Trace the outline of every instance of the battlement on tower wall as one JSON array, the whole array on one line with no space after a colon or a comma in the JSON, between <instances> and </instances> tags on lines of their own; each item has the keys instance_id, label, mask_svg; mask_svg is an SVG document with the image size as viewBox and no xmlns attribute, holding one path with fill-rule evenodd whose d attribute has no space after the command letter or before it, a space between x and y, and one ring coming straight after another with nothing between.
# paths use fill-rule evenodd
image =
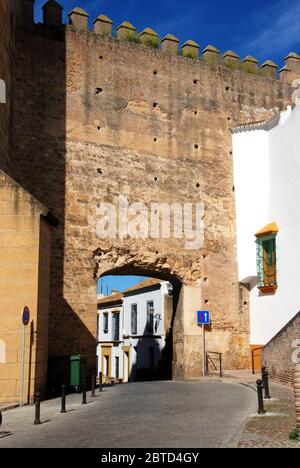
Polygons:
<instances>
[{"instance_id":1,"label":"battlement on tower wall","mask_svg":"<svg viewBox=\"0 0 300 468\"><path fill-rule=\"evenodd\" d=\"M50 293L49 348L51 356L80 353L88 355L91 363L95 355L96 296L95 289L95 252L105 252L105 260L101 261L101 274L109 271L115 264L143 265L146 271L159 273L168 271L180 279L185 287L195 288L194 297L202 298L199 307L210 305L213 318L213 331L208 338L208 347L223 353L227 368L242 367L248 363L248 318L245 307L241 303L236 267L235 211L232 166L232 140L230 128L243 124L268 119L291 103L292 90L291 81L292 71L281 72L279 80L273 64L268 63L261 67L253 59L241 60L232 52L222 55L211 46L200 53L200 47L191 40L179 47L179 41L171 34L161 39L149 28L139 33L127 21L115 29L110 19L103 16L96 18L90 31L88 14L78 7L69 14L69 24L63 25L61 6L53 0L48 1L43 8L43 23L35 24L33 20L34 0L23 0L16 40L15 63L14 117L12 164L17 180L51 210L60 222L53 235L51 258L52 274ZM189 252L185 250L181 239L99 239L95 234L95 218L98 204L103 201L115 203L119 193L128 196L129 202L197 203L201 201L205 206L205 240L203 249ZM174 328L174 361L180 375L187 378L199 376L201 365L197 332L190 320L193 315L185 298ZM298 57L292 57L293 63L298 64Z\"/></svg>"},{"instance_id":2,"label":"battlement on tower wall","mask_svg":"<svg viewBox=\"0 0 300 468\"><path fill-rule=\"evenodd\" d=\"M43 7L43 24L34 24L34 0L23 0L21 6L22 10L19 19L19 23L22 28L35 29L53 34L55 29L71 27L83 33L92 32L100 37L106 36L118 41L123 41L157 50L163 54L177 56L207 64L214 68L223 67L233 70L239 70L245 73L272 79L277 79L290 83L300 76L300 56L292 51L284 60L284 65L281 69L270 59L261 64L254 56L249 55L243 58L230 49L222 54L214 45L207 45L202 51L199 44L192 40L188 40L180 46L179 40L172 34L167 34L162 38L152 29L148 27L139 32L128 20L114 28L113 21L105 15L99 15L93 22L93 27L89 30L89 14L82 8L76 7L69 14L69 24L64 26L62 18L63 7L54 0L47 1Z\"/></svg>"}]
</instances>

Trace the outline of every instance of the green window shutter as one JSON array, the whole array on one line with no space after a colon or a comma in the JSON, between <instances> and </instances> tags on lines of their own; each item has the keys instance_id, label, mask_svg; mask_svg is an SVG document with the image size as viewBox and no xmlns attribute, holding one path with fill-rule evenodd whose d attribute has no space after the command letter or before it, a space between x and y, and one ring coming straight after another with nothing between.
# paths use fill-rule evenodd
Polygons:
<instances>
[{"instance_id":1,"label":"green window shutter","mask_svg":"<svg viewBox=\"0 0 300 468\"><path fill-rule=\"evenodd\" d=\"M276 235L269 235L256 239L257 249L257 265L258 287L260 287L277 284L276 259Z\"/></svg>"},{"instance_id":2,"label":"green window shutter","mask_svg":"<svg viewBox=\"0 0 300 468\"><path fill-rule=\"evenodd\" d=\"M260 239L259 238L256 242L257 248L257 270L258 282L258 286L260 287L264 285L264 278L263 259L263 248L262 243Z\"/></svg>"}]
</instances>

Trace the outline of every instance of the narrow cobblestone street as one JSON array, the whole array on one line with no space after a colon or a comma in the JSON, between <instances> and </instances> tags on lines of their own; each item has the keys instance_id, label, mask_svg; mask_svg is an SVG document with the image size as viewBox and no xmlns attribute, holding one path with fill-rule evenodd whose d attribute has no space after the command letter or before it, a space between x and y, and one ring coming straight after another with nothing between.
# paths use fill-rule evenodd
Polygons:
<instances>
[{"instance_id":1,"label":"narrow cobblestone street","mask_svg":"<svg viewBox=\"0 0 300 468\"><path fill-rule=\"evenodd\" d=\"M200 382L155 382L130 384L106 388L103 394L94 399L88 398L88 405L80 405L81 395L69 395L67 404L68 414L60 414L60 400L53 400L42 403L41 414L43 425L33 426L34 406L9 411L4 414L0 437L0 447L36 447L129 448L193 448L216 447L234 447L242 427L247 417L255 408L255 394L252 389L238 384L217 382Z\"/></svg>"}]
</instances>

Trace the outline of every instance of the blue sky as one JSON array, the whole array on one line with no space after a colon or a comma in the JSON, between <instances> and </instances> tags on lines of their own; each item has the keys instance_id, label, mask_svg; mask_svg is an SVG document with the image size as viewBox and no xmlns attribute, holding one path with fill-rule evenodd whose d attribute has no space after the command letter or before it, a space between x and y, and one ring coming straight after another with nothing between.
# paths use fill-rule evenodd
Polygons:
<instances>
[{"instance_id":1,"label":"blue sky","mask_svg":"<svg viewBox=\"0 0 300 468\"><path fill-rule=\"evenodd\" d=\"M113 288L118 291L122 291L126 289L131 287L137 283L147 278L144 277L133 276L108 276L101 278L98 282L98 293L102 292L106 295L110 295Z\"/></svg>"},{"instance_id":2,"label":"blue sky","mask_svg":"<svg viewBox=\"0 0 300 468\"><path fill-rule=\"evenodd\" d=\"M114 22L115 27L125 20L129 21L140 31L147 27L151 27L157 31L161 37L168 33L176 35L182 43L188 39L192 39L199 43L202 49L209 44L213 44L223 52L229 49L236 51L241 57L249 54L254 55L261 61L272 59L281 67L285 56L292 51L300 53L300 0L253 0L249 1L233 0L222 1L194 0L153 0L149 1L137 0L60 0L61 4L64 8L65 20L69 11L76 6L82 6L90 15L91 23L100 14L107 14ZM46 0L36 0L36 20L41 20L41 7Z\"/></svg>"}]
</instances>

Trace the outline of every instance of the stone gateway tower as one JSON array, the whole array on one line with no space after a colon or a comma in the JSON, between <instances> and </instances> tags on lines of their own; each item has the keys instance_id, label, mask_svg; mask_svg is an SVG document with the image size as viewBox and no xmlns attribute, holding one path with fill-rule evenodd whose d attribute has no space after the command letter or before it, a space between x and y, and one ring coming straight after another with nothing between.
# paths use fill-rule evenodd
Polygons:
<instances>
[{"instance_id":1,"label":"stone gateway tower","mask_svg":"<svg viewBox=\"0 0 300 468\"><path fill-rule=\"evenodd\" d=\"M87 355L90 370L95 367L97 301L95 280L105 274L141 274L169 280L174 285L174 308L169 327L169 346L171 354L173 379L195 379L202 374L201 331L196 325L195 311L208 308L212 315L212 325L207 334L207 349L223 353L226 368L248 368L249 347L248 291L238 284L236 252L234 193L232 166L231 127L267 119L291 103L292 79L299 76L300 58L294 53L288 57L278 79L276 65L268 60L260 67L253 56L241 60L232 50L221 56L216 48L208 45L200 55L198 43L187 41L180 49L178 40L170 34L161 39L149 27L140 33L127 20L115 29L107 16L95 18L92 30L88 26L89 15L81 8L75 8L69 15L69 25L62 24L62 7L54 0L47 1L43 8L43 24L35 24L33 20L34 0L16 1L13 42L10 47L11 112L10 116L11 146L1 161L3 170L50 211L52 237L49 300L48 353L49 357L81 353ZM152 204L203 204L204 243L198 248L187 250L185 238L154 236L123 236L117 222L115 236L101 239L97 233L99 210L104 202L118 207L120 195L130 203L139 203L150 212ZM7 130L1 116L1 132Z\"/></svg>"}]
</instances>

